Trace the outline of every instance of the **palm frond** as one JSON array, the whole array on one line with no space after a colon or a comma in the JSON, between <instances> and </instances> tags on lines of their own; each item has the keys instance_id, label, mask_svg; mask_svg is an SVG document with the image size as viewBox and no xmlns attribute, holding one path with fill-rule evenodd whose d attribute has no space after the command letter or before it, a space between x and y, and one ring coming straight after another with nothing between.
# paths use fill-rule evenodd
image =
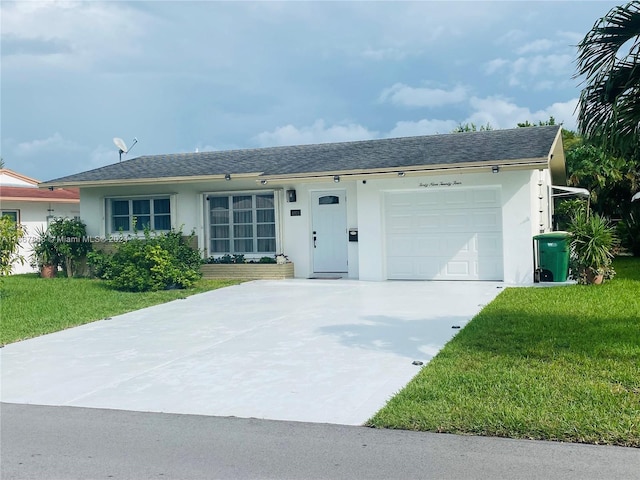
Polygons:
<instances>
[{"instance_id":1,"label":"palm frond","mask_svg":"<svg viewBox=\"0 0 640 480\"><path fill-rule=\"evenodd\" d=\"M614 151L637 156L640 140L640 1L633 1L622 6L616 7L595 23L593 27L578 45L578 66L576 77L585 77L583 81L585 85L580 96L578 108L578 128L587 137L593 141Z\"/></svg>"}]
</instances>

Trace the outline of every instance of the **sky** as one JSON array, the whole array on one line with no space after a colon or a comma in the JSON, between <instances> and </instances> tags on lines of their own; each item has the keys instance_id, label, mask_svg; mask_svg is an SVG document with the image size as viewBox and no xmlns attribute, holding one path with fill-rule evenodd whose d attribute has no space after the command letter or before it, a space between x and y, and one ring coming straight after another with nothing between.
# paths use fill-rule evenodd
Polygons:
<instances>
[{"instance_id":1,"label":"sky","mask_svg":"<svg viewBox=\"0 0 640 480\"><path fill-rule=\"evenodd\" d=\"M449 133L460 124L490 125L496 128L515 128L518 122L547 120L552 116L570 130L576 130L575 112L581 80L574 78L576 46L596 21L621 2L587 1L292 2L132 1L0 1L1 53L1 154L7 168L43 181L119 162L113 137L121 137L127 145L138 142L122 160L147 155L345 141Z\"/></svg>"}]
</instances>

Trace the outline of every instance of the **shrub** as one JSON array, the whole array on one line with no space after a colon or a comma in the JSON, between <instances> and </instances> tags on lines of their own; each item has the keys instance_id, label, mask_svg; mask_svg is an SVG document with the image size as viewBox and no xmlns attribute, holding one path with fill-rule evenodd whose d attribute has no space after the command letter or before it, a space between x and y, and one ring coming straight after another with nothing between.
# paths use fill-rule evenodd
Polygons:
<instances>
[{"instance_id":1,"label":"shrub","mask_svg":"<svg viewBox=\"0 0 640 480\"><path fill-rule=\"evenodd\" d=\"M606 278L611 278L616 274L611 265L617 241L614 229L607 219L597 214L589 216L579 213L574 216L569 227L569 231L572 235L571 244L571 253L572 275L581 283L589 283L594 275L602 275Z\"/></svg>"},{"instance_id":2,"label":"shrub","mask_svg":"<svg viewBox=\"0 0 640 480\"><path fill-rule=\"evenodd\" d=\"M226 254L219 257L209 257L205 263L212 264L241 264L248 263L245 258L243 254L236 254L232 255Z\"/></svg>"},{"instance_id":3,"label":"shrub","mask_svg":"<svg viewBox=\"0 0 640 480\"><path fill-rule=\"evenodd\" d=\"M628 212L624 217L617 225L617 232L621 241L621 245L631 251L634 256L640 256L640 213L632 212Z\"/></svg>"},{"instance_id":4,"label":"shrub","mask_svg":"<svg viewBox=\"0 0 640 480\"><path fill-rule=\"evenodd\" d=\"M86 226L82 221L78 219L58 218L51 222L46 233L53 245L64 268L68 277L72 277L79 273L80 263L92 249L92 245L88 240L86 230Z\"/></svg>"},{"instance_id":5,"label":"shrub","mask_svg":"<svg viewBox=\"0 0 640 480\"><path fill-rule=\"evenodd\" d=\"M19 243L25 233L22 227L14 222L9 216L0 216L0 276L10 275L13 263L17 261L23 263L25 259L18 254Z\"/></svg>"},{"instance_id":6,"label":"shrub","mask_svg":"<svg viewBox=\"0 0 640 480\"><path fill-rule=\"evenodd\" d=\"M118 244L113 254L103 252L89 256L90 266L95 275L106 280L108 284L115 289L127 291L152 291L173 288L190 288L201 276L200 267L202 263L199 252L191 248L184 238L181 231L173 231L153 236L150 231L146 230L143 238L131 238L124 242ZM193 237L193 232L189 240Z\"/></svg>"}]
</instances>

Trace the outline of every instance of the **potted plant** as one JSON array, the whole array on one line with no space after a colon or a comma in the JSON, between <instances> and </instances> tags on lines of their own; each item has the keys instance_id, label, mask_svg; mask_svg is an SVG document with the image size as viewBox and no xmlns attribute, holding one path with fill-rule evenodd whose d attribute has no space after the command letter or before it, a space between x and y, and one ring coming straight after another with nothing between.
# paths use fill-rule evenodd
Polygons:
<instances>
[{"instance_id":1,"label":"potted plant","mask_svg":"<svg viewBox=\"0 0 640 480\"><path fill-rule=\"evenodd\" d=\"M616 274L611 265L617 241L613 228L607 219L598 214L590 216L579 212L573 216L568 229L572 235L571 242L571 259L573 274L580 284L601 284L606 278L611 278Z\"/></svg>"},{"instance_id":2,"label":"potted plant","mask_svg":"<svg viewBox=\"0 0 640 480\"><path fill-rule=\"evenodd\" d=\"M54 240L46 231L41 228L36 230L36 239L33 245L32 261L32 265L39 269L41 278L51 278L55 277L57 272L60 261L60 257Z\"/></svg>"}]
</instances>

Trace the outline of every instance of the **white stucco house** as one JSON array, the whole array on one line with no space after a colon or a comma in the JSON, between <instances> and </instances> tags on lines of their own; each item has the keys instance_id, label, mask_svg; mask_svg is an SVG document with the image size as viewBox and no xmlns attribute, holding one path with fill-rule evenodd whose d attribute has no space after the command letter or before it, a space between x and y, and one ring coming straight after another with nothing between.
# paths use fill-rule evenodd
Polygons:
<instances>
[{"instance_id":1,"label":"white stucco house","mask_svg":"<svg viewBox=\"0 0 640 480\"><path fill-rule=\"evenodd\" d=\"M76 187L80 189L80 212L91 236L104 237L134 231L133 219L158 231L182 227L185 234L194 229L204 256L243 254L247 259L283 253L295 264L295 277L307 278L325 275L372 281L399 279L432 280L501 280L510 284L533 284L533 236L551 229L552 204L551 185L566 185L565 163L560 126L537 127L349 142L223 151L143 156L89 171L45 182L40 187Z\"/></svg>"},{"instance_id":2,"label":"white stucco house","mask_svg":"<svg viewBox=\"0 0 640 480\"><path fill-rule=\"evenodd\" d=\"M24 227L26 235L20 244L19 252L26 260L24 264L14 263L11 273L28 273L36 270L29 265L32 251L32 240L39 228L46 229L50 220L57 217L72 218L80 216L80 198L78 189L38 189L38 180L20 174L9 169L0 169L0 214L9 216Z\"/></svg>"}]
</instances>

